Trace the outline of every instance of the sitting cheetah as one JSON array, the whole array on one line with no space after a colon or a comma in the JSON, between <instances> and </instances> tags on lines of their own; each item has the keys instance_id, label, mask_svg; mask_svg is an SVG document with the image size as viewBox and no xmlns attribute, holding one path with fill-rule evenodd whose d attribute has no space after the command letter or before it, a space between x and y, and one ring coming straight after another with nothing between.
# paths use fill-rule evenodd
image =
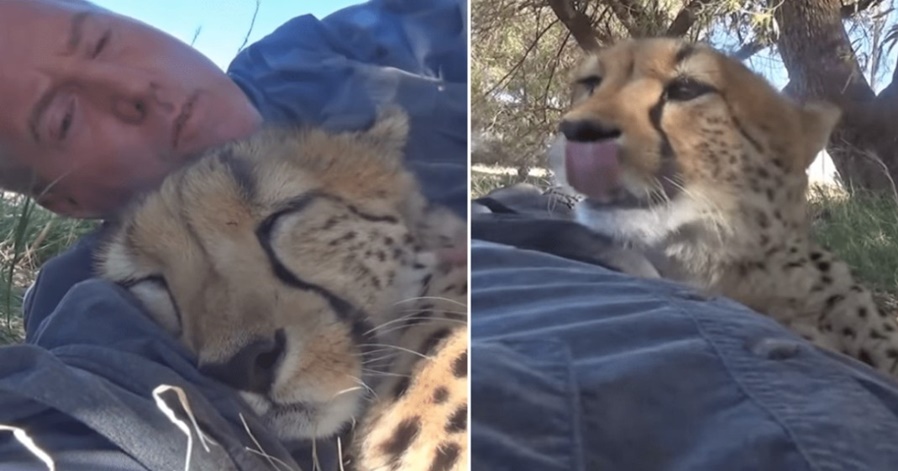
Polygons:
<instances>
[{"instance_id":1,"label":"sitting cheetah","mask_svg":"<svg viewBox=\"0 0 898 471\"><path fill-rule=\"evenodd\" d=\"M574 208L577 221L632 247L660 251L670 260L664 276L696 286L710 294L722 294L770 316L820 346L848 354L884 372L898 375L898 336L895 319L878 310L869 292L854 280L848 266L811 240L806 199L807 168L826 144L841 111L824 102L793 103L742 64L708 47L672 39L651 38L621 42L586 58L575 73L572 105L560 121L560 134L548 157L558 179L586 197Z\"/></svg>"},{"instance_id":2,"label":"sitting cheetah","mask_svg":"<svg viewBox=\"0 0 898 471\"><path fill-rule=\"evenodd\" d=\"M467 467L467 269L464 222L449 211L426 203L412 175L403 168L403 151L408 130L407 118L401 111L385 111L367 132L332 134L313 129L269 128L246 140L229 144L198 157L122 214L106 235L97 260L100 275L129 289L145 306L150 316L195 353L200 370L235 388L262 420L283 440L349 438L342 448L342 469L459 470Z\"/></svg>"}]
</instances>

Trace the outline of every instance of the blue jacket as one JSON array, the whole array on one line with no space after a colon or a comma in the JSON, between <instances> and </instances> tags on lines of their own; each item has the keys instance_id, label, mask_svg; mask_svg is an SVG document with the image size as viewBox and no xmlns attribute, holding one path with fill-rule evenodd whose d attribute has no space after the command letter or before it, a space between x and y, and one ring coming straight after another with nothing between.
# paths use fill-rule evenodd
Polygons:
<instances>
[{"instance_id":1,"label":"blue jacket","mask_svg":"<svg viewBox=\"0 0 898 471\"><path fill-rule=\"evenodd\" d=\"M184 469L189 437L162 412L151 394L157 385L166 384L183 388L202 430L215 440L207 452L189 421L185 422L193 440L190 470L273 470L267 460L245 448L259 449L243 427L242 414L264 452L289 464L312 470L310 443L280 444L253 421L252 415L229 389L199 374L189 353L149 320L128 292L92 277L91 259L97 236L93 235L44 265L25 304L26 343L0 349L0 425L21 427L55 461L58 470L143 469L166 471ZM466 10L455 0L375 0L337 12L320 21L308 15L294 18L268 36L239 53L227 71L269 122L306 122L338 130L368 127L379 105L399 102L410 115L409 164L419 176L428 195L464 214L467 207L467 51ZM0 469L47 469L9 433L0 431ZM324 469L336 469L335 443L318 442L316 451ZM173 393L161 396L180 420L187 420Z\"/></svg>"},{"instance_id":2,"label":"blue jacket","mask_svg":"<svg viewBox=\"0 0 898 471\"><path fill-rule=\"evenodd\" d=\"M636 279L597 266L476 240L472 244L472 354L471 361L472 469L498 471L576 471L599 470L644 471L898 471L898 384L854 360L819 350L772 320L724 298L706 298L684 286L663 281Z\"/></svg>"}]
</instances>

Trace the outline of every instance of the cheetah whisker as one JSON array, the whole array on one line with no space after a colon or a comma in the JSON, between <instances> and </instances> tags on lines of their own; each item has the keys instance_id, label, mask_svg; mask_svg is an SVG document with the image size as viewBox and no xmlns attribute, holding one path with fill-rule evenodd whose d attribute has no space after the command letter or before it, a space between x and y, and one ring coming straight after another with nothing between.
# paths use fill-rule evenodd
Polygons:
<instances>
[{"instance_id":1,"label":"cheetah whisker","mask_svg":"<svg viewBox=\"0 0 898 471\"><path fill-rule=\"evenodd\" d=\"M394 352L396 353L390 354L382 355L376 358L366 359L362 361L360 366L378 369L386 369L395 359L399 352Z\"/></svg>"},{"instance_id":2,"label":"cheetah whisker","mask_svg":"<svg viewBox=\"0 0 898 471\"><path fill-rule=\"evenodd\" d=\"M725 219L724 211L720 208L719 204L707 197L704 193L688 188L681 182L676 179L667 178L667 181L689 197L694 200L700 203L705 207L709 209L715 223L721 225Z\"/></svg>"},{"instance_id":3,"label":"cheetah whisker","mask_svg":"<svg viewBox=\"0 0 898 471\"><path fill-rule=\"evenodd\" d=\"M402 322L408 320L437 320L444 319L443 317L435 316L430 317L426 316L415 317L421 314L428 313L433 310L428 309L419 309L400 311L409 313L394 319L388 321L376 326L363 334L363 336L367 336L389 325ZM466 315L468 311L461 311L441 310L447 314ZM463 323L463 321L458 321Z\"/></svg>"},{"instance_id":4,"label":"cheetah whisker","mask_svg":"<svg viewBox=\"0 0 898 471\"><path fill-rule=\"evenodd\" d=\"M412 316L416 314L423 313L431 312L436 309L432 309L417 308L413 309L406 309L398 311L404 313L409 313L405 317ZM441 309L437 309L441 312L446 314L461 315L467 315L467 310L457 310Z\"/></svg>"},{"instance_id":5,"label":"cheetah whisker","mask_svg":"<svg viewBox=\"0 0 898 471\"><path fill-rule=\"evenodd\" d=\"M274 467L274 463L281 465L287 469L288 471L292 471L290 467L287 463L280 459L263 452L247 447L245 447L245 450L253 454L261 456L265 458L270 462L275 461L271 464L277 471L282 469L280 466ZM302 468L297 468L297 471L302 471Z\"/></svg>"},{"instance_id":6,"label":"cheetah whisker","mask_svg":"<svg viewBox=\"0 0 898 471\"><path fill-rule=\"evenodd\" d=\"M421 314L426 314L430 311L424 310L417 312L413 312L404 317L405 319L426 320L437 320L458 321L458 319L453 319L445 316L447 315L458 316L467 316L467 311L459 311L443 310L439 312L446 315L440 315L426 316ZM463 324L467 322L462 321Z\"/></svg>"},{"instance_id":7,"label":"cheetah whisker","mask_svg":"<svg viewBox=\"0 0 898 471\"><path fill-rule=\"evenodd\" d=\"M648 183L647 188L643 188L644 197L651 202L650 207L653 207L661 203L670 202L664 191L660 181L656 177L652 177Z\"/></svg>"},{"instance_id":8,"label":"cheetah whisker","mask_svg":"<svg viewBox=\"0 0 898 471\"><path fill-rule=\"evenodd\" d=\"M362 369L363 372L376 376L400 377L407 378L411 375L404 374L384 372L374 370L366 369Z\"/></svg>"},{"instance_id":9,"label":"cheetah whisker","mask_svg":"<svg viewBox=\"0 0 898 471\"><path fill-rule=\"evenodd\" d=\"M419 356L425 359L429 359L428 356L418 352L402 347L392 345L380 344L362 344L361 347L371 346L374 347L384 347L391 348L408 353Z\"/></svg>"},{"instance_id":10,"label":"cheetah whisker","mask_svg":"<svg viewBox=\"0 0 898 471\"><path fill-rule=\"evenodd\" d=\"M331 399L335 399L335 398L340 396L340 395L359 390L364 389L364 388L360 386L356 386L356 387L347 388L336 393L334 395Z\"/></svg>"},{"instance_id":11,"label":"cheetah whisker","mask_svg":"<svg viewBox=\"0 0 898 471\"><path fill-rule=\"evenodd\" d=\"M376 327L372 332L377 331L392 324L396 324L400 321L425 321L438 322L443 321L455 323L466 324L466 322L461 320L441 316L429 315L425 312L415 312L396 320L387 322ZM407 327L401 324L398 326L393 325L390 329ZM467 313L447 313L450 314L461 315Z\"/></svg>"},{"instance_id":12,"label":"cheetah whisker","mask_svg":"<svg viewBox=\"0 0 898 471\"><path fill-rule=\"evenodd\" d=\"M655 199L653 195L660 192L663 196L663 188L657 178L653 178L649 183L649 187L655 187L654 193L651 188L644 189L644 197L653 202ZM659 206L654 204L650 204L647 209L652 218L657 221L661 221L661 210Z\"/></svg>"},{"instance_id":13,"label":"cheetah whisker","mask_svg":"<svg viewBox=\"0 0 898 471\"><path fill-rule=\"evenodd\" d=\"M410 302L428 300L446 301L452 303L459 305L466 309L467 305L464 303L451 299L443 297L437 296L421 296L419 297L413 297L401 300L395 303L394 305L402 304Z\"/></svg>"},{"instance_id":14,"label":"cheetah whisker","mask_svg":"<svg viewBox=\"0 0 898 471\"><path fill-rule=\"evenodd\" d=\"M442 321L448 323L453 323L458 324L465 325L468 324L464 321L456 319L438 318L430 318L432 319L423 318L424 320L437 321ZM403 328L405 326L396 326L390 329L380 332L382 335L390 333Z\"/></svg>"},{"instance_id":15,"label":"cheetah whisker","mask_svg":"<svg viewBox=\"0 0 898 471\"><path fill-rule=\"evenodd\" d=\"M397 307L396 312L430 311L435 310L448 310L449 308L442 307L440 304L432 305L434 304L427 304L429 305L401 307ZM451 312L467 312L467 308L465 304L456 302L460 306L464 306L464 309L458 309L453 306L454 311L448 311ZM445 298L435 297L430 300L443 301L452 301L451 299ZM401 303L396 303L395 306L397 306Z\"/></svg>"},{"instance_id":16,"label":"cheetah whisker","mask_svg":"<svg viewBox=\"0 0 898 471\"><path fill-rule=\"evenodd\" d=\"M390 348L376 348L365 352L368 354L374 354L387 351L392 353L390 354L395 354L394 349Z\"/></svg>"},{"instance_id":17,"label":"cheetah whisker","mask_svg":"<svg viewBox=\"0 0 898 471\"><path fill-rule=\"evenodd\" d=\"M654 182L654 185L656 189L656 194L660 196L661 199L664 203L669 204L672 202L668 194L664 190L663 183L657 178L653 178ZM669 178L665 177L665 179L675 185L677 185L676 182Z\"/></svg>"},{"instance_id":18,"label":"cheetah whisker","mask_svg":"<svg viewBox=\"0 0 898 471\"><path fill-rule=\"evenodd\" d=\"M362 380L361 379L351 375L346 375L348 376L355 382L358 384L368 392L375 398L379 398L375 391Z\"/></svg>"},{"instance_id":19,"label":"cheetah whisker","mask_svg":"<svg viewBox=\"0 0 898 471\"><path fill-rule=\"evenodd\" d=\"M283 465L288 471L292 468L285 462L264 452L263 448L251 431L242 413L237 413L245 430L252 441L259 450L256 450L249 447L245 447L246 450L264 457L274 469L282 469L275 464ZM303 471L300 467L297 471Z\"/></svg>"},{"instance_id":20,"label":"cheetah whisker","mask_svg":"<svg viewBox=\"0 0 898 471\"><path fill-rule=\"evenodd\" d=\"M404 316L399 318L391 320L376 326L371 329L363 334L363 336L367 336L374 333L383 328L387 326L392 324L404 322L409 316Z\"/></svg>"},{"instance_id":21,"label":"cheetah whisker","mask_svg":"<svg viewBox=\"0 0 898 471\"><path fill-rule=\"evenodd\" d=\"M368 331L363 334L363 336L367 336L389 325L402 322L413 318L418 315L429 311L430 310L419 309L414 310L404 311L402 312L409 312L408 314L404 315L392 320L383 323L374 327Z\"/></svg>"},{"instance_id":22,"label":"cheetah whisker","mask_svg":"<svg viewBox=\"0 0 898 471\"><path fill-rule=\"evenodd\" d=\"M385 360L389 360L395 357L398 353L399 352L394 352L389 354L380 356L378 357L364 360L362 363L363 366Z\"/></svg>"},{"instance_id":23,"label":"cheetah whisker","mask_svg":"<svg viewBox=\"0 0 898 471\"><path fill-rule=\"evenodd\" d=\"M718 204L709 198L702 192L697 191L693 189L689 189L680 182L675 179L667 178L667 181L691 199L699 203L702 207L706 208L707 219L711 222L719 242L723 242L726 238L725 229L727 227L725 214Z\"/></svg>"},{"instance_id":24,"label":"cheetah whisker","mask_svg":"<svg viewBox=\"0 0 898 471\"><path fill-rule=\"evenodd\" d=\"M344 466L344 461L342 449L342 445L340 436L336 437L339 466L339 471L345 471Z\"/></svg>"}]
</instances>

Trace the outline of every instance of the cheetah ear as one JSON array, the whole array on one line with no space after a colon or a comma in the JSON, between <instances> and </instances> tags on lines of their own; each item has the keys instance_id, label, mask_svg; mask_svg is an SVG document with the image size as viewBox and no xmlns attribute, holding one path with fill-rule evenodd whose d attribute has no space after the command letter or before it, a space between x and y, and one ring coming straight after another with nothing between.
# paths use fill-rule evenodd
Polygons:
<instances>
[{"instance_id":1,"label":"cheetah ear","mask_svg":"<svg viewBox=\"0 0 898 471\"><path fill-rule=\"evenodd\" d=\"M409 132L409 124L407 114L399 106L389 106L380 110L374 123L368 130L361 133L362 136L367 143L382 153L390 156L394 156L401 160L404 153L403 151L406 144Z\"/></svg>"},{"instance_id":2,"label":"cheetah ear","mask_svg":"<svg viewBox=\"0 0 898 471\"><path fill-rule=\"evenodd\" d=\"M841 110L835 105L831 103L823 101L809 101L801 106L800 112L802 129L806 148L806 152L810 154L810 160L806 165L810 165L818 153L825 149L829 141L831 133L841 117Z\"/></svg>"}]
</instances>

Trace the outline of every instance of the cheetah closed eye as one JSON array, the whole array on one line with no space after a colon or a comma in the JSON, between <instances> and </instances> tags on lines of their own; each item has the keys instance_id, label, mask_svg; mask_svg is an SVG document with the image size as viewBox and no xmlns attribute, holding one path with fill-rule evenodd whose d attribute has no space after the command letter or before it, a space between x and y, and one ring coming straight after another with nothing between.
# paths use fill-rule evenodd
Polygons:
<instances>
[{"instance_id":1,"label":"cheetah closed eye","mask_svg":"<svg viewBox=\"0 0 898 471\"><path fill-rule=\"evenodd\" d=\"M101 276L127 287L144 304L150 316L194 353L200 370L233 387L282 441L352 436L344 448L345 469L378 469L385 464L396 470L462 469L467 461L467 292L466 257L446 258L445 251L463 242L467 225L455 215L424 200L412 175L403 168L403 152L408 126L404 113L389 110L366 132L331 134L315 129L273 128L201 155L123 213L106 236L97 261Z\"/></svg>"},{"instance_id":2,"label":"cheetah closed eye","mask_svg":"<svg viewBox=\"0 0 898 471\"><path fill-rule=\"evenodd\" d=\"M550 151L550 163L558 179L586 197L574 209L578 221L629 246L663 252L669 258L668 277L693 285L710 293L726 295L776 319L818 345L846 353L892 375L898 375L898 334L895 319L876 308L870 293L855 281L847 265L810 239L806 195L808 166L825 146L841 112L825 102L793 103L744 65L704 45L672 39L649 38L622 42L586 58L574 74L572 105L560 121L560 135Z\"/></svg>"}]
</instances>

